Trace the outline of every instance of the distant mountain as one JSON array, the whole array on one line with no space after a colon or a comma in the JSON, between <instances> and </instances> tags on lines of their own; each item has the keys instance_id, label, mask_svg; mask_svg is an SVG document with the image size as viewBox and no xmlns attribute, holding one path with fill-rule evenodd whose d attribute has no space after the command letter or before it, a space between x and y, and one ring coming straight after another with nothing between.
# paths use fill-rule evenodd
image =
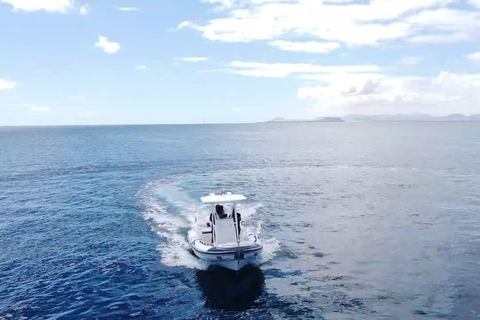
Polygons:
<instances>
[{"instance_id":1,"label":"distant mountain","mask_svg":"<svg viewBox=\"0 0 480 320\"><path fill-rule=\"evenodd\" d=\"M319 117L311 120L301 119L286 119L282 117L277 117L267 122L274 123L282 123L305 122L445 122L449 121L453 122L458 121L480 121L480 114L477 114L468 116L461 114L452 114L445 116L434 116L427 114L402 114L368 115L350 114L341 118L339 117Z\"/></svg>"},{"instance_id":2,"label":"distant mountain","mask_svg":"<svg viewBox=\"0 0 480 320\"><path fill-rule=\"evenodd\" d=\"M474 115L468 116L461 114L451 114L447 116L434 116L426 114L407 114L385 115L362 115L351 114L342 118L348 122L395 122L428 121L480 121L480 115Z\"/></svg>"},{"instance_id":3,"label":"distant mountain","mask_svg":"<svg viewBox=\"0 0 480 320\"><path fill-rule=\"evenodd\" d=\"M469 119L469 117L462 114L450 114L450 115L443 117L437 117L436 120L445 121L468 121Z\"/></svg>"},{"instance_id":4,"label":"distant mountain","mask_svg":"<svg viewBox=\"0 0 480 320\"><path fill-rule=\"evenodd\" d=\"M315 122L345 122L342 118L338 117L321 117L313 120Z\"/></svg>"},{"instance_id":5,"label":"distant mountain","mask_svg":"<svg viewBox=\"0 0 480 320\"><path fill-rule=\"evenodd\" d=\"M345 122L342 118L338 117L319 117L312 120L296 119L286 119L282 117L277 117L267 122L272 123L283 123L302 122Z\"/></svg>"},{"instance_id":6,"label":"distant mountain","mask_svg":"<svg viewBox=\"0 0 480 320\"><path fill-rule=\"evenodd\" d=\"M277 117L267 122L287 122L289 121L282 117Z\"/></svg>"},{"instance_id":7,"label":"distant mountain","mask_svg":"<svg viewBox=\"0 0 480 320\"><path fill-rule=\"evenodd\" d=\"M393 121L433 121L433 116L426 114L408 114L386 115L361 115L351 114L344 117L345 121L350 122L370 122Z\"/></svg>"}]
</instances>

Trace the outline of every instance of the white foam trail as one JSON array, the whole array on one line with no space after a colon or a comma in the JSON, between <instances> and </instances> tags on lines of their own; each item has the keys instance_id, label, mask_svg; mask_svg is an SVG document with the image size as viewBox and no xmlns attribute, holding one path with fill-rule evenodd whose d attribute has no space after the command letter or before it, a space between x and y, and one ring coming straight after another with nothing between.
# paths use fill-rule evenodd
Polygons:
<instances>
[{"instance_id":1,"label":"white foam trail","mask_svg":"<svg viewBox=\"0 0 480 320\"><path fill-rule=\"evenodd\" d=\"M262 221L261 217L257 217L257 214L262 206L259 202L255 204L241 204L238 206L238 210L241 214L243 223L250 233L258 237L262 230ZM260 237L263 245L263 249L261 254L257 260L257 264L263 264L273 259L277 252L280 248L280 244L278 240L274 238L264 239Z\"/></svg>"},{"instance_id":2,"label":"white foam trail","mask_svg":"<svg viewBox=\"0 0 480 320\"><path fill-rule=\"evenodd\" d=\"M209 267L208 263L197 258L191 253L187 239L187 233L194 221L197 211L200 218L208 215L208 209L201 206L198 202L189 197L187 193L177 186L160 182L147 184L138 194L142 202L145 207L144 218L152 223L152 227L162 239L162 242L157 246L157 250L161 253L161 260L163 264L172 267L185 267L195 269L205 269ZM242 215L242 219L245 228L248 232L257 236L261 233L261 219L251 219L262 205L258 204L245 204L238 207ZM263 240L264 248L258 260L258 263L264 263L273 258L279 247L278 241L274 238Z\"/></svg>"},{"instance_id":3,"label":"white foam trail","mask_svg":"<svg viewBox=\"0 0 480 320\"><path fill-rule=\"evenodd\" d=\"M161 259L162 263L168 266L173 267L185 267L193 269L204 269L208 268L208 264L192 255L189 250L189 246L184 236L178 234L168 235L169 239L165 237L165 233L157 232L161 237L168 239L163 243L158 245L157 248L161 254Z\"/></svg>"},{"instance_id":4,"label":"white foam trail","mask_svg":"<svg viewBox=\"0 0 480 320\"><path fill-rule=\"evenodd\" d=\"M273 238L266 239L262 239L263 249L258 260L258 264L263 264L271 260L275 257L276 253L280 248L280 244L278 240L272 237Z\"/></svg>"},{"instance_id":5,"label":"white foam trail","mask_svg":"<svg viewBox=\"0 0 480 320\"><path fill-rule=\"evenodd\" d=\"M260 218L256 219L251 218L255 217L258 210L263 205L259 204L238 204L238 210L241 214L242 224L248 231L249 233L258 237L262 229L262 221Z\"/></svg>"},{"instance_id":6,"label":"white foam trail","mask_svg":"<svg viewBox=\"0 0 480 320\"><path fill-rule=\"evenodd\" d=\"M259 211L257 210L263 206L259 203L255 203L257 204L238 204L237 206L238 212L240 212L242 217L242 221L244 221L244 222L249 220Z\"/></svg>"}]
</instances>

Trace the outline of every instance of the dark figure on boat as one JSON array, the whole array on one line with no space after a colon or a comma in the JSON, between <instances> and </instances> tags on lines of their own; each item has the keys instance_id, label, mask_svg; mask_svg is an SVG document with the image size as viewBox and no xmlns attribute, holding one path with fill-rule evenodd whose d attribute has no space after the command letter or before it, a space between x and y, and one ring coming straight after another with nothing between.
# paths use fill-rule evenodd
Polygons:
<instances>
[{"instance_id":1,"label":"dark figure on boat","mask_svg":"<svg viewBox=\"0 0 480 320\"><path fill-rule=\"evenodd\" d=\"M238 235L240 235L241 228L240 224L241 220L241 214L239 212L235 212L235 210L234 210L232 215L233 217L234 222L236 222L236 217L238 214L238 221L237 225L238 231Z\"/></svg>"},{"instance_id":2,"label":"dark figure on boat","mask_svg":"<svg viewBox=\"0 0 480 320\"><path fill-rule=\"evenodd\" d=\"M224 207L221 205L216 205L215 208L217 214L220 219L223 219L227 217L227 215L224 211Z\"/></svg>"}]
</instances>

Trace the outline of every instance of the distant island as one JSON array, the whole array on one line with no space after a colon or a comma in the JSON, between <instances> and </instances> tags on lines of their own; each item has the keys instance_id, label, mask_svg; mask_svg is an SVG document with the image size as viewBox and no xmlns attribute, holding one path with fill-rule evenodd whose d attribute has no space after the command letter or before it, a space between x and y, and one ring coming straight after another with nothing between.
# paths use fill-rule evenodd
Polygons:
<instances>
[{"instance_id":1,"label":"distant island","mask_svg":"<svg viewBox=\"0 0 480 320\"><path fill-rule=\"evenodd\" d=\"M283 123L302 122L345 122L342 118L338 117L322 117L316 118L312 120L294 119L286 119L281 117L277 117L267 122L274 123Z\"/></svg>"},{"instance_id":2,"label":"distant island","mask_svg":"<svg viewBox=\"0 0 480 320\"><path fill-rule=\"evenodd\" d=\"M445 116L434 116L427 114L400 114L388 115L389 114L382 115L362 115L351 114L342 118L347 122L423 122L430 121L434 122L451 121L480 121L480 114L472 115L468 116L461 114L452 114Z\"/></svg>"},{"instance_id":3,"label":"distant island","mask_svg":"<svg viewBox=\"0 0 480 320\"><path fill-rule=\"evenodd\" d=\"M319 117L311 120L305 119L286 119L282 117L277 117L267 122L272 123L292 123L315 122L437 122L480 121L480 114L476 114L468 116L461 114L452 114L445 116L434 116L427 114L400 114L368 115L350 114L342 117Z\"/></svg>"}]
</instances>

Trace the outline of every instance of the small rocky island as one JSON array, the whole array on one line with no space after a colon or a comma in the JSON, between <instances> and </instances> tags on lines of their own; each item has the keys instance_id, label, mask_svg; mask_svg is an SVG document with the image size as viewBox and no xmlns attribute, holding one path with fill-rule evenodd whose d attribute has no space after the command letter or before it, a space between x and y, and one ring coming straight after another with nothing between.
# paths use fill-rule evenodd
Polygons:
<instances>
[{"instance_id":1,"label":"small rocky island","mask_svg":"<svg viewBox=\"0 0 480 320\"><path fill-rule=\"evenodd\" d=\"M286 119L281 117L277 117L267 122L272 123L284 123L303 122L345 122L342 118L338 117L319 117L311 120L303 119Z\"/></svg>"},{"instance_id":2,"label":"small rocky island","mask_svg":"<svg viewBox=\"0 0 480 320\"><path fill-rule=\"evenodd\" d=\"M416 114L394 114L372 115L366 115L350 114L343 117L347 122L455 122L476 121L480 121L480 114L474 114L469 116L462 114L452 114L444 116L434 116L427 114L414 113Z\"/></svg>"},{"instance_id":3,"label":"small rocky island","mask_svg":"<svg viewBox=\"0 0 480 320\"><path fill-rule=\"evenodd\" d=\"M480 122L480 114L465 115L463 114L452 114L444 116L434 116L427 114L421 114L417 113L415 114L389 114L371 115L349 114L342 117L319 117L311 120L305 119L286 119L282 117L277 117L267 122L269 123L288 123L321 122Z\"/></svg>"}]
</instances>

